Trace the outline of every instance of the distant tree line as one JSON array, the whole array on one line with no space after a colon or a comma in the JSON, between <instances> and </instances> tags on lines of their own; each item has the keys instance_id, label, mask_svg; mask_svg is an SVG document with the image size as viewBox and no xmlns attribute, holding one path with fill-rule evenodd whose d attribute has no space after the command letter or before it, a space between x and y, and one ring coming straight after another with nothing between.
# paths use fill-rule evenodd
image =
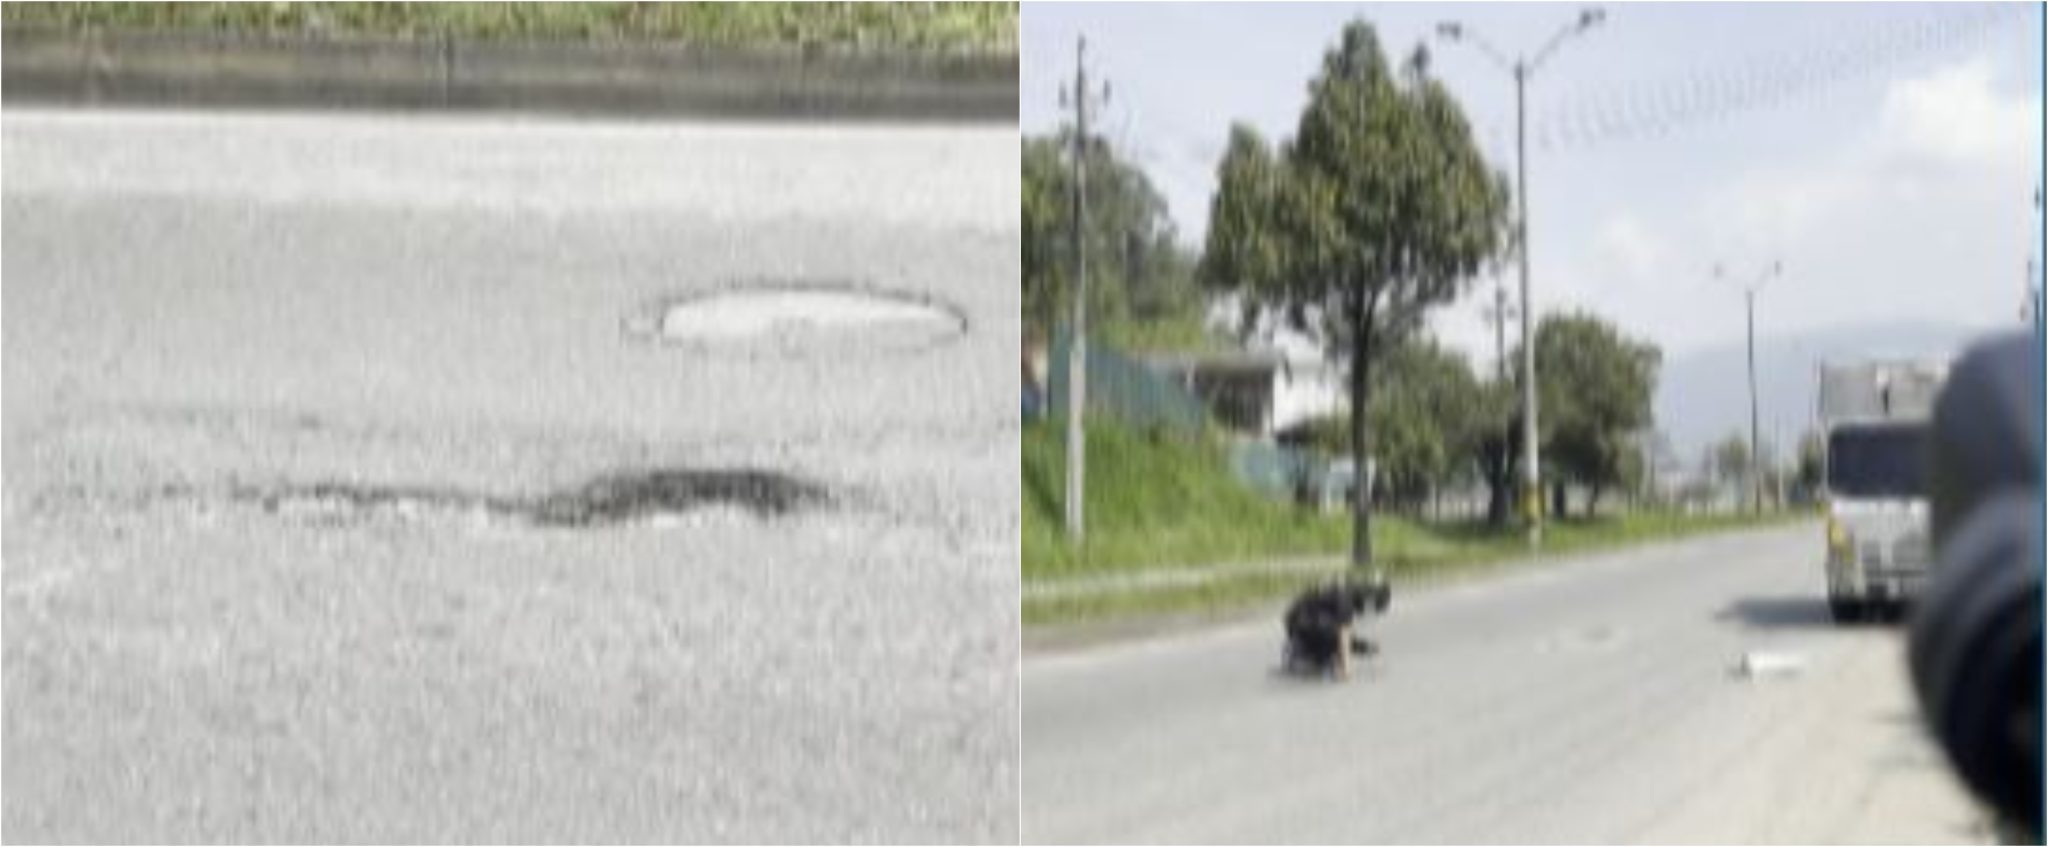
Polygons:
<instances>
[{"instance_id":1,"label":"distant tree line","mask_svg":"<svg viewBox=\"0 0 2048 847\"><path fill-rule=\"evenodd\" d=\"M1464 357L1423 336L1406 340L1384 354L1374 375L1369 452L1377 464L1377 500L1388 507L1417 512L1439 492L1480 484L1488 490L1487 519L1504 525L1510 518L1521 453L1521 415L1518 379L1480 378ZM1544 317L1536 331L1540 446L1553 514L1567 514L1567 488L1573 485L1586 492L1584 510L1596 510L1606 492L1640 486L1646 475L1644 439L1650 427L1660 356L1656 346L1628 337L1609 322L1587 313ZM1296 440L1336 455L1346 452L1349 423L1346 415L1314 420L1294 435Z\"/></svg>"}]
</instances>

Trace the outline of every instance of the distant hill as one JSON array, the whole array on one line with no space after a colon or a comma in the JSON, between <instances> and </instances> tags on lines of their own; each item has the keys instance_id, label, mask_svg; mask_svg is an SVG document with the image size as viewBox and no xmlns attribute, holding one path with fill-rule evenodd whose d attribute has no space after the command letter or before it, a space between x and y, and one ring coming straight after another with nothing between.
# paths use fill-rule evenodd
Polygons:
<instances>
[{"instance_id":1,"label":"distant hill","mask_svg":"<svg viewBox=\"0 0 2048 847\"><path fill-rule=\"evenodd\" d=\"M1776 427L1787 449L1811 423L1816 363L1829 358L1908 357L1959 353L1980 336L2021 328L2017 325L1975 328L1910 321L1823 329L1788 335L1757 338L1757 374L1761 439L1771 443ZM1748 433L1749 414L1745 347L1740 343L1666 357L1654 405L1658 426L1687 466L1695 464L1704 446L1732 432Z\"/></svg>"}]
</instances>

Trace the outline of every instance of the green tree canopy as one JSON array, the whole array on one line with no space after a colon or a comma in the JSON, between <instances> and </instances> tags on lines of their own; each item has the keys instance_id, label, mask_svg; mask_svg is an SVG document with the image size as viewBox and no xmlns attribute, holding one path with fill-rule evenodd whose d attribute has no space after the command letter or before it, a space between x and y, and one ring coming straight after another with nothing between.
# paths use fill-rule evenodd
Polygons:
<instances>
[{"instance_id":1,"label":"green tree canopy","mask_svg":"<svg viewBox=\"0 0 2048 847\"><path fill-rule=\"evenodd\" d=\"M1109 146L1094 138L1087 151L1087 252L1089 280L1089 320L1092 328L1186 317L1199 311L1199 299L1192 280L1192 259L1179 243L1164 200L1141 170L1117 157ZM1070 320L1073 263L1072 228L1073 215L1072 134L1066 132L1025 138L1022 151L1021 251L1026 327L1041 334Z\"/></svg>"},{"instance_id":2,"label":"green tree canopy","mask_svg":"<svg viewBox=\"0 0 2048 847\"><path fill-rule=\"evenodd\" d=\"M1731 434L1714 444L1710 449L1707 459L1710 467L1717 479L1722 481L1746 479L1751 467L1751 452L1745 436L1738 432Z\"/></svg>"},{"instance_id":3,"label":"green tree canopy","mask_svg":"<svg viewBox=\"0 0 2048 847\"><path fill-rule=\"evenodd\" d=\"M1399 69L1390 66L1372 26L1360 19L1347 25L1324 58L1293 139L1271 148L1249 127L1234 127L1211 205L1211 225L1198 277L1207 287L1239 296L1246 328L1277 323L1309 335L1350 368L1353 421L1351 453L1363 467L1373 409L1368 388L1377 345L1409 335L1429 309L1452 301L1482 264L1505 244L1507 193L1504 179L1485 164L1461 109L1445 87L1427 73L1427 53L1419 49ZM1354 565L1370 564L1370 506L1362 490L1354 500Z\"/></svg>"},{"instance_id":4,"label":"green tree canopy","mask_svg":"<svg viewBox=\"0 0 2048 847\"><path fill-rule=\"evenodd\" d=\"M1548 464L1556 470L1555 481L1573 480L1589 489L1588 510L1596 506L1603 489L1629 484L1640 470L1641 435L1652 423L1652 405L1661 357L1655 345L1626 337L1614 324L1588 313L1576 313L1543 317L1536 331L1536 362L1540 417Z\"/></svg>"},{"instance_id":5,"label":"green tree canopy","mask_svg":"<svg viewBox=\"0 0 2048 847\"><path fill-rule=\"evenodd\" d=\"M1820 432L1813 430L1809 430L1801 436L1798 447L1795 481L1802 493L1809 496L1819 491L1822 485L1824 471L1825 441Z\"/></svg>"},{"instance_id":6,"label":"green tree canopy","mask_svg":"<svg viewBox=\"0 0 2048 847\"><path fill-rule=\"evenodd\" d=\"M1491 399L1463 356L1426 337L1414 337L1386 350L1374 372L1370 451L1379 468L1379 498L1410 507L1418 506L1434 490L1470 477L1477 440L1484 433ZM1307 442L1333 455L1347 451L1350 434L1349 417L1341 414L1313 421L1304 427Z\"/></svg>"},{"instance_id":7,"label":"green tree canopy","mask_svg":"<svg viewBox=\"0 0 2048 847\"><path fill-rule=\"evenodd\" d=\"M1485 402L1481 386L1463 357L1429 339L1416 339L1389 349L1376 371L1375 403L1371 410L1372 453L1379 463L1381 483L1388 498L1415 506L1436 489L1465 476L1480 429L1477 425Z\"/></svg>"}]
</instances>

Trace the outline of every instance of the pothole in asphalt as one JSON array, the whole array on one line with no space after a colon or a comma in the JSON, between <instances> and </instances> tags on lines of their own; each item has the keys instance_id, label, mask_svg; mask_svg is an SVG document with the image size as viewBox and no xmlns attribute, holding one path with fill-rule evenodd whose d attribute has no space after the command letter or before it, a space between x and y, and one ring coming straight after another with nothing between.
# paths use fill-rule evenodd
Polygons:
<instances>
[{"instance_id":1,"label":"pothole in asphalt","mask_svg":"<svg viewBox=\"0 0 2048 847\"><path fill-rule=\"evenodd\" d=\"M904 351L925 349L948 342L968 329L964 310L930 296L845 283L798 280L747 283L660 301L627 321L627 334L694 349L775 349L785 352L850 347Z\"/></svg>"},{"instance_id":2,"label":"pothole in asphalt","mask_svg":"<svg viewBox=\"0 0 2048 847\"><path fill-rule=\"evenodd\" d=\"M477 520L545 528L588 529L637 524L659 525L683 515L709 509L733 508L761 519L779 518L804 510L829 506L834 500L823 486L780 472L741 468L733 469L666 469L609 473L572 488L525 496L509 496L451 487L409 486L337 481L263 486L238 485L228 491L231 500L259 505L267 513L319 523L342 523L379 518L409 520Z\"/></svg>"},{"instance_id":3,"label":"pothole in asphalt","mask_svg":"<svg viewBox=\"0 0 2048 847\"><path fill-rule=\"evenodd\" d=\"M735 506L761 517L777 517L830 502L824 488L781 473L747 469L728 470L678 470L617 474L600 478L573 490L548 495L528 504L526 512L530 520L540 525L572 527L600 526L685 512L709 506Z\"/></svg>"}]
</instances>

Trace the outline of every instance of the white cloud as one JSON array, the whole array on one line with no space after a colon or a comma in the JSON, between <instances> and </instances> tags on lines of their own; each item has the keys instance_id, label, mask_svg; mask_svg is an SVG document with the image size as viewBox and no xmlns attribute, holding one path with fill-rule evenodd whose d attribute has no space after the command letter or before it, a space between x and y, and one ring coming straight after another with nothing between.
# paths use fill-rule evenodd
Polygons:
<instances>
[{"instance_id":1,"label":"white cloud","mask_svg":"<svg viewBox=\"0 0 2048 847\"><path fill-rule=\"evenodd\" d=\"M1683 178L1640 183L1614 193L1606 211L1584 223L1560 224L1558 214L1539 219L1552 228L1538 236L1536 295L1540 314L1586 308L1613 319L1631 334L1653 339L1670 354L1741 341L1745 321L1741 285L1775 259L1785 270L1758 295L1757 330L1762 338L1832 326L1910 322L1963 326L2002 326L2016 323L2029 240L2029 199L2038 174L2039 93L2001 89L1987 62L1970 61L1895 81L1840 132L1822 132L1795 118L1793 138L1834 137L1834 141L1756 148L1736 159L1707 156L1695 166L1688 151L1659 152L1661 161L1632 178L1692 167ZM1431 318L1437 336L1483 362L1493 356L1494 328L1485 316L1492 285L1484 281L1456 305ZM1715 282L1710 270L1725 261L1734 280ZM1512 264L1504 270L1511 294L1516 288Z\"/></svg>"},{"instance_id":2,"label":"white cloud","mask_svg":"<svg viewBox=\"0 0 2048 847\"><path fill-rule=\"evenodd\" d=\"M1898 83L1887 93L1882 112L1879 148L1883 155L1905 160L1920 159L1959 165L1995 165L2024 158L2032 154L2032 142L2039 138L2039 101L2022 98L2001 98L1994 89L1992 67L1989 61L1978 60Z\"/></svg>"},{"instance_id":3,"label":"white cloud","mask_svg":"<svg viewBox=\"0 0 2048 847\"><path fill-rule=\"evenodd\" d=\"M1595 258L1608 273L1629 282L1648 282L1656 280L1665 267L1670 251L1664 240L1633 214L1624 214L1607 220L1594 235Z\"/></svg>"},{"instance_id":4,"label":"white cloud","mask_svg":"<svg viewBox=\"0 0 2048 847\"><path fill-rule=\"evenodd\" d=\"M2036 179L2041 101L2038 96L1999 91L1988 62L1972 61L1892 83L1870 125L1837 151L1802 151L1750 169L1707 195L1695 217L1678 216L1667 223L1694 234L1701 257L1753 257L1756 262L1783 259L1786 279L1771 288L1773 330L1786 332L1829 325L1909 320L1971 325L2000 325L2016 314L2029 239L2029 198Z\"/></svg>"},{"instance_id":5,"label":"white cloud","mask_svg":"<svg viewBox=\"0 0 2048 847\"><path fill-rule=\"evenodd\" d=\"M1860 206L1866 199L1859 196L1867 185L1863 175L1849 168L1822 167L1815 169L1780 167L1754 170L1733 182L1732 186L1709 201L1707 218L1698 224L1720 254L1743 255L1777 251L1802 242L1839 221L1842 208Z\"/></svg>"}]
</instances>

